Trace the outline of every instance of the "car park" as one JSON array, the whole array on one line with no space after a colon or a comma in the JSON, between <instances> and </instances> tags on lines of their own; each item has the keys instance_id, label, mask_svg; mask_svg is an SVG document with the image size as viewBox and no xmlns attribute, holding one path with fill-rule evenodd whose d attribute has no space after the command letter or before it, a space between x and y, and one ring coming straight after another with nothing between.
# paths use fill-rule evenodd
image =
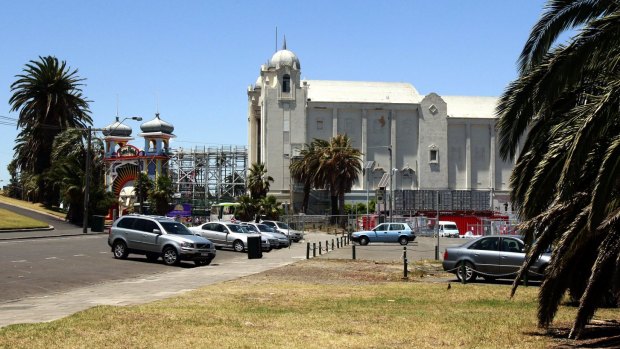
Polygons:
<instances>
[{"instance_id":1,"label":"car park","mask_svg":"<svg viewBox=\"0 0 620 349\"><path fill-rule=\"evenodd\" d=\"M450 247L445 250L442 264L444 270L455 274L460 281L464 276L466 281L473 281L479 276L489 280L507 278L515 278L525 259L525 245L521 236L509 235L495 235L482 237L469 241L458 247ZM549 263L551 251L547 251L533 264L528 272L528 277L535 279L541 279L545 269ZM462 270L463 265L465 269L465 277Z\"/></svg>"},{"instance_id":2,"label":"car park","mask_svg":"<svg viewBox=\"0 0 620 349\"><path fill-rule=\"evenodd\" d=\"M276 231L281 233L287 236L291 241L298 242L302 240L304 236L303 232L291 228L288 224L284 222L271 220L264 220L259 223L265 224L270 227Z\"/></svg>"},{"instance_id":3,"label":"car park","mask_svg":"<svg viewBox=\"0 0 620 349\"><path fill-rule=\"evenodd\" d=\"M290 242L287 236L281 233L274 230L270 227L266 225L261 223L256 223L249 222L241 224L250 231L259 233L263 236L268 238L273 248L282 248L289 247Z\"/></svg>"},{"instance_id":4,"label":"car park","mask_svg":"<svg viewBox=\"0 0 620 349\"><path fill-rule=\"evenodd\" d=\"M357 242L361 245L366 245L371 242L384 242L388 243L393 242L397 242L402 245L406 245L411 241L415 240L416 236L409 225L405 223L382 223L375 227L374 229L366 231L360 231L352 233L350 237L352 241Z\"/></svg>"},{"instance_id":5,"label":"car park","mask_svg":"<svg viewBox=\"0 0 620 349\"><path fill-rule=\"evenodd\" d=\"M170 265L178 264L182 260L194 261L197 266L209 265L216 255L216 251L212 242L205 238L193 234L182 224L166 217L130 214L123 216L114 221L109 231L108 243L116 259L126 259L129 253L138 254L144 254L149 261L157 261L161 256L165 264Z\"/></svg>"},{"instance_id":6,"label":"car park","mask_svg":"<svg viewBox=\"0 0 620 349\"><path fill-rule=\"evenodd\" d=\"M220 247L231 248L238 252L242 252L247 251L248 241L248 237L261 237L261 250L269 252L271 248L269 241L261 236L260 234L251 232L243 228L240 224L227 222L210 222L201 225L189 228L191 232L211 240L216 247Z\"/></svg>"}]
</instances>

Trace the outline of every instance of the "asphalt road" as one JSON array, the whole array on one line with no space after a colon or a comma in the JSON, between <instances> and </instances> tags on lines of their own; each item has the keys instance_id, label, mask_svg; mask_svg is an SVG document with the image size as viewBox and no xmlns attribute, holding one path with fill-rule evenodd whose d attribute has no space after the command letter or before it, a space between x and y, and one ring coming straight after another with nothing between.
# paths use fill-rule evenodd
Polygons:
<instances>
[{"instance_id":1,"label":"asphalt road","mask_svg":"<svg viewBox=\"0 0 620 349\"><path fill-rule=\"evenodd\" d=\"M3 280L0 287L0 303L27 297L44 295L53 292L58 292L82 286L135 277L163 273L175 270L196 268L193 262L183 262L178 266L167 266L160 260L156 263L149 263L143 255L131 255L125 260L115 260L107 244L107 235L84 235L76 236L32 239L5 240L0 242L0 280ZM216 267L239 258L245 254L227 250L219 250L210 267ZM275 250L269 253L279 252Z\"/></svg>"}]
</instances>

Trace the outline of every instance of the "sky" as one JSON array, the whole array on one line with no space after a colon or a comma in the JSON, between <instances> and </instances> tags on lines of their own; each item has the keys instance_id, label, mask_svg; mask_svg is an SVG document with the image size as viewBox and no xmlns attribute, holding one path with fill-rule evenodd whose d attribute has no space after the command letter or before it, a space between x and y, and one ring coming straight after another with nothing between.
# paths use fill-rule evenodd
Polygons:
<instances>
[{"instance_id":1,"label":"sky","mask_svg":"<svg viewBox=\"0 0 620 349\"><path fill-rule=\"evenodd\" d=\"M299 56L302 79L401 82L410 83L422 94L477 96L499 96L510 81L517 77L516 61L531 28L542 12L545 0L382 0L296 1L246 0L215 1L111 0L107 1L47 0L12 1L3 0L0 16L0 117L17 118L9 103L12 84L28 62L50 54L64 61L84 79L83 94L89 99L94 128L105 127L114 121L117 111L120 117L142 116L144 122L153 119L158 109L162 119L174 125L176 137L170 147L187 149L206 146L247 144L247 88L259 77L261 64L266 63L276 50L276 27L278 49L282 44L282 36L286 36L287 48ZM14 141L19 131L16 126L0 124L0 185L7 185L9 178L6 168L13 156ZM127 120L136 137L141 122ZM142 147L137 138L132 144Z\"/></svg>"}]
</instances>

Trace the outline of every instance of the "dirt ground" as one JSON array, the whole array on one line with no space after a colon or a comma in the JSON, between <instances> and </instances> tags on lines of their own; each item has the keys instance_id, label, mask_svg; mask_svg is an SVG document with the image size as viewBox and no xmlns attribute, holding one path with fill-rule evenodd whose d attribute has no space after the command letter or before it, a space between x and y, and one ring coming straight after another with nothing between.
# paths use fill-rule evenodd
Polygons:
<instances>
[{"instance_id":1,"label":"dirt ground","mask_svg":"<svg viewBox=\"0 0 620 349\"><path fill-rule=\"evenodd\" d=\"M433 261L418 261L408 265L408 278L404 279L403 265L398 263L354 260L311 259L260 274L263 278L276 279L284 281L303 281L321 284L362 284L400 281L401 282L436 282L447 283L455 276L444 272L439 262ZM620 322L613 320L594 320L586 328L579 340L567 340L572 323L556 323L546 331L542 331L529 334L535 336L544 335L554 339L559 342L553 349L594 348L620 348Z\"/></svg>"}]
</instances>

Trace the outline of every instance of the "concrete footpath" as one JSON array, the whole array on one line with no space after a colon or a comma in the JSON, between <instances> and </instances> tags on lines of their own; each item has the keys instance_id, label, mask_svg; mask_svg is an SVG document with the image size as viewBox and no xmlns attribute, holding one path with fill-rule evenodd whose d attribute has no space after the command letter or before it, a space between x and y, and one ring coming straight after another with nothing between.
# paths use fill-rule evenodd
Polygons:
<instances>
[{"instance_id":1,"label":"concrete footpath","mask_svg":"<svg viewBox=\"0 0 620 349\"><path fill-rule=\"evenodd\" d=\"M322 233L307 233L305 242L295 243L290 248L277 250L263 254L263 258L249 260L246 254L241 254L236 258L221 265L217 264L217 257L210 266L199 267L186 269L171 267L171 271L159 274L119 281L108 282L44 296L27 298L11 302L0 304L0 327L21 323L31 323L52 321L98 305L128 305L145 303L166 298L205 286L262 272L267 270L284 266L306 258L306 243L330 240L335 236Z\"/></svg>"}]
</instances>

